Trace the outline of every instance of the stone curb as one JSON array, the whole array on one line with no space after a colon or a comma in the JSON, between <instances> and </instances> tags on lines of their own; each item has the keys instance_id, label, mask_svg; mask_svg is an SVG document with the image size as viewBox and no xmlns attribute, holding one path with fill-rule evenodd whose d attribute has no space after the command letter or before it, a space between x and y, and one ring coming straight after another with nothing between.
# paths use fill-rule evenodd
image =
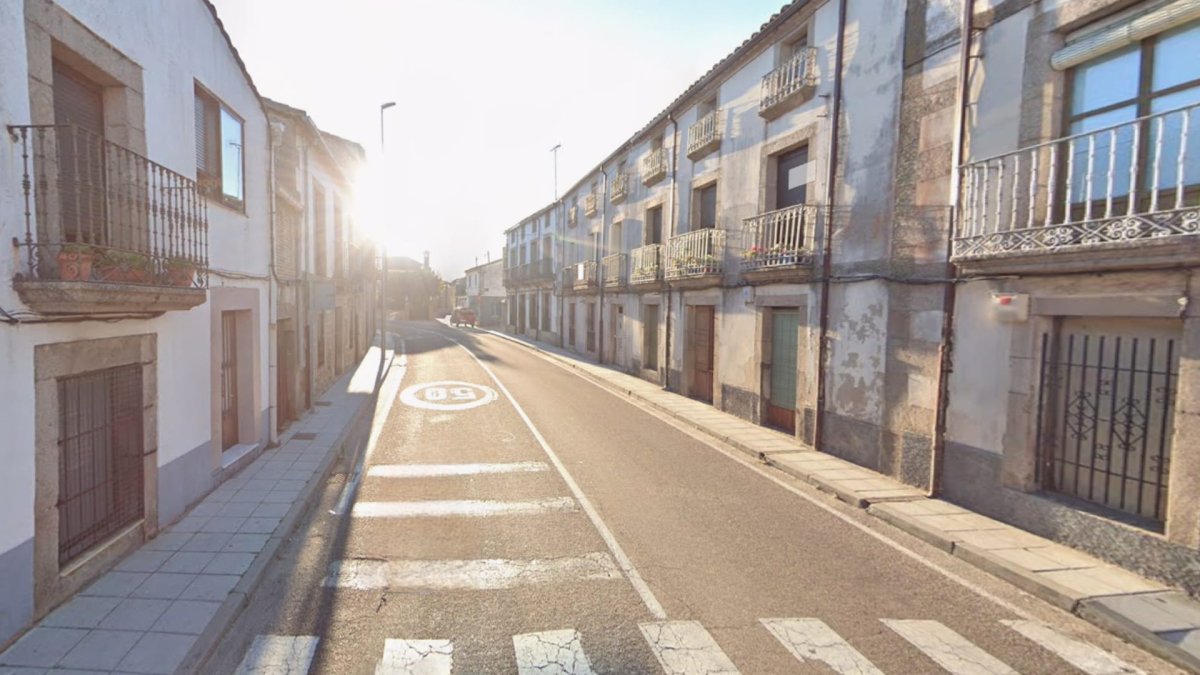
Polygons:
<instances>
[{"instance_id":1,"label":"stone curb","mask_svg":"<svg viewBox=\"0 0 1200 675\"><path fill-rule=\"evenodd\" d=\"M545 349L537 344L493 330L477 329L525 347L547 358L570 367L583 377L607 389L643 403L683 424L732 447L768 465L858 508L879 519L1039 598L1079 617L1186 670L1200 672L1200 659L1141 625L1097 602L1103 599L1141 595L1145 592L1098 596L1083 596L1056 585L1024 568L990 556L987 552L960 541L950 533L925 527L919 520L887 508L888 503L926 499L922 497L907 499L888 498L876 500L861 496L854 491L773 459L768 453L762 453L727 436L718 434L664 406L589 372L570 359ZM798 446L796 452L816 452Z\"/></svg>"},{"instance_id":2,"label":"stone curb","mask_svg":"<svg viewBox=\"0 0 1200 675\"><path fill-rule=\"evenodd\" d=\"M264 547L208 623L176 670L178 675L190 675L204 672L203 667L213 654L233 623L248 604L250 596L262 582L269 565L273 562L286 539L292 536L317 501L334 468L349 447L348 442L361 425L382 384L382 379L377 381L372 395L362 400L353 418L343 429L318 468ZM395 356L393 351L383 370L383 379L387 377Z\"/></svg>"}]
</instances>

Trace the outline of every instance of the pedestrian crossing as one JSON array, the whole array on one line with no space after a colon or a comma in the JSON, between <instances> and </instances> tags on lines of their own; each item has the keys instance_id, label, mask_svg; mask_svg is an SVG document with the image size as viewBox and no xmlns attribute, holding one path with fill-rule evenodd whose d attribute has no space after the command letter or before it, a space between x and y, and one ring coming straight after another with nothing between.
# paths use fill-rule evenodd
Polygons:
<instances>
[{"instance_id":1,"label":"pedestrian crossing","mask_svg":"<svg viewBox=\"0 0 1200 675\"><path fill-rule=\"evenodd\" d=\"M741 672L707 629L699 621L658 621L639 624L641 635L666 675L737 675ZM820 663L838 675L882 675L886 673L819 618L765 618L758 621L799 663ZM945 672L957 675L1014 675L1017 671L937 620L881 619L881 624ZM518 675L591 675L594 671L584 648L586 639L576 630L570 628L518 634L511 638ZM1028 620L1002 620L999 625L1016 632L1086 675L1146 675L1142 670L1097 647L1064 634L1048 625ZM321 646L319 636L260 635L253 641L236 673L240 675L302 675L308 672ZM387 639L374 671L378 675L451 675L454 670L454 643L450 639Z\"/></svg>"}]
</instances>

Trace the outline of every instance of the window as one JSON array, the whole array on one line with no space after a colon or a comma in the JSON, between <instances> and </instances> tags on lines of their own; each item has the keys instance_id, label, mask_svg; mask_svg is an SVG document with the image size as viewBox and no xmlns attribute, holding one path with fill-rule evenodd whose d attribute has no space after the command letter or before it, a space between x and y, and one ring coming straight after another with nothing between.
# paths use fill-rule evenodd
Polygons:
<instances>
[{"instance_id":1,"label":"window","mask_svg":"<svg viewBox=\"0 0 1200 675\"><path fill-rule=\"evenodd\" d=\"M314 231L313 237L314 245L314 273L319 276L328 276L327 261L326 222L325 191L319 184L314 183L313 189Z\"/></svg>"},{"instance_id":2,"label":"window","mask_svg":"<svg viewBox=\"0 0 1200 675\"><path fill-rule=\"evenodd\" d=\"M657 206L647 210L646 214L645 235L645 244L648 245L662 243L662 206Z\"/></svg>"},{"instance_id":3,"label":"window","mask_svg":"<svg viewBox=\"0 0 1200 675\"><path fill-rule=\"evenodd\" d=\"M208 196L218 198L221 202L239 209L244 208L244 193L243 122L238 116L197 85L195 89L195 129L197 178L201 188Z\"/></svg>"},{"instance_id":4,"label":"window","mask_svg":"<svg viewBox=\"0 0 1200 675\"><path fill-rule=\"evenodd\" d=\"M715 182L695 191L695 209L693 213L693 230L716 228L716 199L717 187Z\"/></svg>"},{"instance_id":5,"label":"window","mask_svg":"<svg viewBox=\"0 0 1200 675\"><path fill-rule=\"evenodd\" d=\"M717 99L714 97L704 101L698 105L698 112L697 117L701 118L716 111L718 107Z\"/></svg>"},{"instance_id":6,"label":"window","mask_svg":"<svg viewBox=\"0 0 1200 675\"><path fill-rule=\"evenodd\" d=\"M1200 61L1195 56L1200 50L1200 22L1194 22L1078 65L1071 73L1067 126L1067 135L1090 132L1200 103ZM1135 163L1133 135L1138 125L1126 124L1109 133L1097 134L1093 148L1086 142L1077 143L1070 159L1077 166L1091 166L1090 171L1073 170L1069 184L1075 204L1108 192L1107 187L1088 186L1098 175L1109 181L1110 164L1116 169L1111 172L1113 196L1127 196L1130 192L1130 171L1124 167L1141 164L1138 190L1175 187L1179 181L1180 144L1190 136L1183 131L1184 117L1190 115L1190 127L1200 123L1200 112L1193 108L1190 113L1173 114L1140 128L1141 143ZM1184 152L1184 182L1189 185L1200 184L1200 135L1192 135Z\"/></svg>"},{"instance_id":7,"label":"window","mask_svg":"<svg viewBox=\"0 0 1200 675\"><path fill-rule=\"evenodd\" d=\"M60 452L58 509L59 521L59 563L63 566L141 518L143 514L143 427L142 374L140 365L130 365L60 379L58 383L59 426L58 431Z\"/></svg>"},{"instance_id":8,"label":"window","mask_svg":"<svg viewBox=\"0 0 1200 675\"><path fill-rule=\"evenodd\" d=\"M325 312L318 312L317 343L317 367L324 366L325 362L326 333L325 316Z\"/></svg>"},{"instance_id":9,"label":"window","mask_svg":"<svg viewBox=\"0 0 1200 675\"><path fill-rule=\"evenodd\" d=\"M610 253L620 253L623 249L623 222L617 221L612 224L611 234L610 249Z\"/></svg>"},{"instance_id":10,"label":"window","mask_svg":"<svg viewBox=\"0 0 1200 675\"><path fill-rule=\"evenodd\" d=\"M334 243L333 249L334 269L335 276L341 276L344 271L344 254L345 242L343 241L344 235L342 207L339 196L335 193L333 201L333 221Z\"/></svg>"}]
</instances>

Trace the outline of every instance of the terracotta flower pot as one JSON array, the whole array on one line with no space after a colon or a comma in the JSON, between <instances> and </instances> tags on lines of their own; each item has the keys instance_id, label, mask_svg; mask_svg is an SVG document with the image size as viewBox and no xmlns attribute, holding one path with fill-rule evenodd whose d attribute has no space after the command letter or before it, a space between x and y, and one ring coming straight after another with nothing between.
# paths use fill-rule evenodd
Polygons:
<instances>
[{"instance_id":1,"label":"terracotta flower pot","mask_svg":"<svg viewBox=\"0 0 1200 675\"><path fill-rule=\"evenodd\" d=\"M77 281L90 279L94 258L90 252L64 251L57 253L57 261L60 281Z\"/></svg>"}]
</instances>

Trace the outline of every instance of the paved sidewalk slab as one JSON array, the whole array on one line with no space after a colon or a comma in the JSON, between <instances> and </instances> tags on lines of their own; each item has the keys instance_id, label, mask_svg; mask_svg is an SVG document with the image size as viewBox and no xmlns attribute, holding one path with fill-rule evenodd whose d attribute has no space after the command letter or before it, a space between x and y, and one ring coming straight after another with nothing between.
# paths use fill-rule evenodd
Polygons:
<instances>
[{"instance_id":1,"label":"paved sidewalk slab","mask_svg":"<svg viewBox=\"0 0 1200 675\"><path fill-rule=\"evenodd\" d=\"M371 400L380 366L380 349L372 348L355 371L343 376L321 397L328 405L317 406L284 434L278 447L267 450L198 503L185 516L122 560L112 569L48 615L0 655L0 673L25 672L51 673L82 669L92 672L173 673L197 665L237 611L283 540L295 528Z\"/></svg>"},{"instance_id":2,"label":"paved sidewalk slab","mask_svg":"<svg viewBox=\"0 0 1200 675\"><path fill-rule=\"evenodd\" d=\"M705 404L662 389L657 385L594 362L565 350L493 331L487 332L522 344L578 371L581 375L605 387L628 396L862 509L898 528L999 577L1048 602L1076 614L1179 665L1200 672L1200 604L1183 593L1079 551L942 500L928 498L925 492L850 462L805 447L791 437L754 424Z\"/></svg>"}]
</instances>

